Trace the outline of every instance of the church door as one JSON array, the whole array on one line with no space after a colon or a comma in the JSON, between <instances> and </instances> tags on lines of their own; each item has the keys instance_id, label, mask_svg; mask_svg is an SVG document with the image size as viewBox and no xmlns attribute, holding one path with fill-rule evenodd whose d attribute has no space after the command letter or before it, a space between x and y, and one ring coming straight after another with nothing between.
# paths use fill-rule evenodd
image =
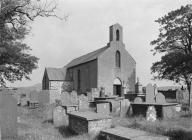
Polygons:
<instances>
[{"instance_id":1,"label":"church door","mask_svg":"<svg viewBox=\"0 0 192 140\"><path fill-rule=\"evenodd\" d=\"M113 94L116 95L121 96L122 89L121 91L122 87L121 82L118 78L114 80L113 85Z\"/></svg>"}]
</instances>

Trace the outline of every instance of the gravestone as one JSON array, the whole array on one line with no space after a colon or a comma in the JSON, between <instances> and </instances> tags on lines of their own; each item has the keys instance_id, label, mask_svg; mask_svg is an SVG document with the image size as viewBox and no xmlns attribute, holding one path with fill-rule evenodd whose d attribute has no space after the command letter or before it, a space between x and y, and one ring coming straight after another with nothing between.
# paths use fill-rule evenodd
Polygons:
<instances>
[{"instance_id":1,"label":"gravestone","mask_svg":"<svg viewBox=\"0 0 192 140\"><path fill-rule=\"evenodd\" d=\"M110 108L109 103L98 103L96 106L96 112L101 114L105 114L109 115L110 113Z\"/></svg>"},{"instance_id":2,"label":"gravestone","mask_svg":"<svg viewBox=\"0 0 192 140\"><path fill-rule=\"evenodd\" d=\"M156 96L156 103L158 103L162 104L166 103L165 97L162 93L158 93Z\"/></svg>"},{"instance_id":3,"label":"gravestone","mask_svg":"<svg viewBox=\"0 0 192 140\"><path fill-rule=\"evenodd\" d=\"M142 103L144 101L139 97L137 97L134 99L134 103Z\"/></svg>"},{"instance_id":4,"label":"gravestone","mask_svg":"<svg viewBox=\"0 0 192 140\"><path fill-rule=\"evenodd\" d=\"M53 113L53 122L56 127L62 126L65 125L65 126L69 123L67 122L68 120L67 115L64 110L61 106L58 106L54 108Z\"/></svg>"},{"instance_id":5,"label":"gravestone","mask_svg":"<svg viewBox=\"0 0 192 140\"><path fill-rule=\"evenodd\" d=\"M1 139L16 139L17 135L17 101L10 93L6 93L6 91L2 91L1 93L0 91L0 127Z\"/></svg>"},{"instance_id":6,"label":"gravestone","mask_svg":"<svg viewBox=\"0 0 192 140\"><path fill-rule=\"evenodd\" d=\"M146 113L146 120L149 121L153 122L156 121L157 117L157 115L156 110L154 106L149 106Z\"/></svg>"},{"instance_id":7,"label":"gravestone","mask_svg":"<svg viewBox=\"0 0 192 140\"><path fill-rule=\"evenodd\" d=\"M53 121L53 111L55 107L55 103L51 104L47 104L45 107L45 111L44 120L47 121Z\"/></svg>"},{"instance_id":8,"label":"gravestone","mask_svg":"<svg viewBox=\"0 0 192 140\"><path fill-rule=\"evenodd\" d=\"M93 101L94 99L91 92L87 92L88 101Z\"/></svg>"},{"instance_id":9,"label":"gravestone","mask_svg":"<svg viewBox=\"0 0 192 140\"><path fill-rule=\"evenodd\" d=\"M61 95L61 101L62 105L66 105L71 104L71 98L68 92L62 92Z\"/></svg>"},{"instance_id":10,"label":"gravestone","mask_svg":"<svg viewBox=\"0 0 192 140\"><path fill-rule=\"evenodd\" d=\"M152 84L148 84L146 87L146 102L149 103L155 103L155 99L154 90L154 86L153 88Z\"/></svg>"},{"instance_id":11,"label":"gravestone","mask_svg":"<svg viewBox=\"0 0 192 140\"><path fill-rule=\"evenodd\" d=\"M89 106L88 99L84 94L81 94L78 99L79 112L80 111L88 111L89 110Z\"/></svg>"},{"instance_id":12,"label":"gravestone","mask_svg":"<svg viewBox=\"0 0 192 140\"><path fill-rule=\"evenodd\" d=\"M92 97L93 99L100 96L99 91L99 89L97 88L93 88L91 89Z\"/></svg>"},{"instance_id":13,"label":"gravestone","mask_svg":"<svg viewBox=\"0 0 192 140\"><path fill-rule=\"evenodd\" d=\"M125 100L121 100L120 103L120 117L126 117L128 115L128 111L130 106L130 101L127 99L123 99Z\"/></svg>"},{"instance_id":14,"label":"gravestone","mask_svg":"<svg viewBox=\"0 0 192 140\"><path fill-rule=\"evenodd\" d=\"M178 103L181 103L183 100L184 99L183 92L182 90L177 90L176 93L176 99Z\"/></svg>"},{"instance_id":15,"label":"gravestone","mask_svg":"<svg viewBox=\"0 0 192 140\"><path fill-rule=\"evenodd\" d=\"M71 94L71 104L78 104L78 99L77 92L73 90L70 94Z\"/></svg>"}]
</instances>

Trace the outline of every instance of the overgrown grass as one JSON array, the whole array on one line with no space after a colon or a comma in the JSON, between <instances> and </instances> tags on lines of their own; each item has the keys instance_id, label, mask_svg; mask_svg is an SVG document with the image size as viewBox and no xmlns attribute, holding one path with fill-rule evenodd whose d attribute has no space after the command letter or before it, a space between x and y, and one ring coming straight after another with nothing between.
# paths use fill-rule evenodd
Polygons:
<instances>
[{"instance_id":1,"label":"overgrown grass","mask_svg":"<svg viewBox=\"0 0 192 140\"><path fill-rule=\"evenodd\" d=\"M140 116L139 117L129 118L114 118L113 120L113 124L114 126L119 125L126 127L143 130L148 132L166 136L170 137L171 140L192 140L192 123L191 117L186 118L182 118L167 120L158 120L154 122L148 122L144 117ZM189 123L187 127L185 123Z\"/></svg>"}]
</instances>

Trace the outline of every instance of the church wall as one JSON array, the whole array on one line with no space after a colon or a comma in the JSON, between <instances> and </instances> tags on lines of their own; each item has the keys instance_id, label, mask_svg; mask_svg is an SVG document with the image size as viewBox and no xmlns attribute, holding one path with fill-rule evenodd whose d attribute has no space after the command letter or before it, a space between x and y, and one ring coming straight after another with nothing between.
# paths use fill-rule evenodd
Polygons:
<instances>
[{"instance_id":1,"label":"church wall","mask_svg":"<svg viewBox=\"0 0 192 140\"><path fill-rule=\"evenodd\" d=\"M99 57L98 62L98 87L104 87L108 95L113 95L113 81L117 78L119 78L121 80L122 84L125 84L127 93L128 92L134 92L135 90L136 65L135 61L134 61L125 49L124 44L120 42L113 42L110 44L110 48L108 49ZM121 56L121 66L120 68L116 68L115 61L115 55L117 50L120 52Z\"/></svg>"},{"instance_id":2,"label":"church wall","mask_svg":"<svg viewBox=\"0 0 192 140\"><path fill-rule=\"evenodd\" d=\"M97 60L94 60L89 62L73 67L68 69L67 72L67 76L65 77L68 77L68 75L71 75L71 78L70 78L73 82L74 89L77 91L81 93L83 93L90 90L92 88L96 88L97 86ZM80 70L80 75L81 79L80 86L81 87L80 91L78 91L78 70Z\"/></svg>"}]
</instances>

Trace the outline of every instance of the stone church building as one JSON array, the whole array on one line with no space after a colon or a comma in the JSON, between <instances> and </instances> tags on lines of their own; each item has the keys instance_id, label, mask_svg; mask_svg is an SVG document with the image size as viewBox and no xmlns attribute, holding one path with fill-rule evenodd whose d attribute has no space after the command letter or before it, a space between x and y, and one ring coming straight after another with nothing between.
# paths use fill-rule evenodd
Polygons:
<instances>
[{"instance_id":1,"label":"stone church building","mask_svg":"<svg viewBox=\"0 0 192 140\"><path fill-rule=\"evenodd\" d=\"M105 91L108 96L113 95L117 95L121 96L127 93L135 93L136 67L136 63L135 61L125 48L125 44L123 42L123 30L122 26L117 23L109 27L109 43L104 47L84 55L77 58L68 63L65 67L61 68L45 68L45 70L42 82L42 89L45 90L57 89L61 93L61 88L63 84L65 85L69 84L69 83L73 85L73 89L80 93L84 93L91 90L93 88L99 88L104 87Z\"/></svg>"}]
</instances>

